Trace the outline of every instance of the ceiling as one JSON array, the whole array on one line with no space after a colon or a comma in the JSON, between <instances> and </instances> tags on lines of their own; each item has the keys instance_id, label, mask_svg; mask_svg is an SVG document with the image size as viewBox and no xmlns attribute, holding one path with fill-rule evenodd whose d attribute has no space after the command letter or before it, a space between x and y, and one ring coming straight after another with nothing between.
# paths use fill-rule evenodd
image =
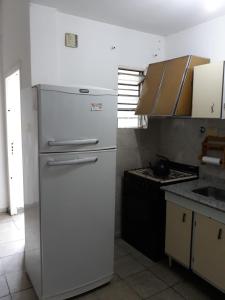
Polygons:
<instances>
[{"instance_id":1,"label":"ceiling","mask_svg":"<svg viewBox=\"0 0 225 300\"><path fill-rule=\"evenodd\" d=\"M225 0L62 0L31 0L31 2L56 8L60 11L74 15L125 27L140 31L163 35L168 35L196 25L225 14Z\"/></svg>"}]
</instances>

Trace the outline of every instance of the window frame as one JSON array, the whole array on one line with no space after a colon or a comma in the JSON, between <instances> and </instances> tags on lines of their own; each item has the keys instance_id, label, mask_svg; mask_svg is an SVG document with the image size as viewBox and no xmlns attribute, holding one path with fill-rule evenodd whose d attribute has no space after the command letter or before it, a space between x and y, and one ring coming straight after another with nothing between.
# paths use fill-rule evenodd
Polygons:
<instances>
[{"instance_id":1,"label":"window frame","mask_svg":"<svg viewBox=\"0 0 225 300\"><path fill-rule=\"evenodd\" d=\"M118 129L130 129L128 128L137 129L146 129L148 126L148 120L147 116L138 116L138 115L132 118L130 117L119 117L119 112L128 112L130 111L135 112L139 99L141 93L141 89L143 84L143 80L141 80L137 83L125 83L126 80L124 78L123 82L120 82L119 76L122 75L134 77L138 77L140 78L145 76L145 71L143 70L138 69L119 66L118 69L118 90L117 107ZM137 125L133 126L121 126L122 120L125 122L126 119L137 119ZM127 97L137 98L137 102L130 103L126 101L121 101L120 97L124 97L129 98ZM120 105L129 106L126 108L119 108ZM121 94L121 91L128 91L127 95L125 92ZM125 88L120 88L120 86L124 86ZM136 91L138 92L136 96ZM132 91L134 92L132 95ZM130 74L128 73L131 72Z\"/></svg>"}]
</instances>

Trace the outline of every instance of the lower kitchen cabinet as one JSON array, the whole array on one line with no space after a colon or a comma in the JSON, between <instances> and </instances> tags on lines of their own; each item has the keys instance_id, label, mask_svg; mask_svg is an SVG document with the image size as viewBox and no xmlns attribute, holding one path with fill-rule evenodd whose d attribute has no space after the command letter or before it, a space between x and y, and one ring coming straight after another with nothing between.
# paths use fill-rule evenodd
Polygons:
<instances>
[{"instance_id":1,"label":"lower kitchen cabinet","mask_svg":"<svg viewBox=\"0 0 225 300\"><path fill-rule=\"evenodd\" d=\"M171 257L185 266L189 268L190 266L190 253L191 249L192 229L192 211L188 209L182 207L172 202L167 201L166 220L166 229L165 250L166 254Z\"/></svg>"},{"instance_id":2,"label":"lower kitchen cabinet","mask_svg":"<svg viewBox=\"0 0 225 300\"><path fill-rule=\"evenodd\" d=\"M195 219L193 235L192 262L192 268L194 272L195 272L213 284L221 290L225 291L225 225L208 217L204 216L200 214L195 214Z\"/></svg>"}]
</instances>

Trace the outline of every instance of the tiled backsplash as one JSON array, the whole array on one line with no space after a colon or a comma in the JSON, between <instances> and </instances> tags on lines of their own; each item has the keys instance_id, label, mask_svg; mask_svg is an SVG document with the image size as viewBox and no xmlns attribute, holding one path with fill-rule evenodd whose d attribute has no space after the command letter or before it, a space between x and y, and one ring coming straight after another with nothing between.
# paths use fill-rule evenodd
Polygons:
<instances>
[{"instance_id":1,"label":"tiled backsplash","mask_svg":"<svg viewBox=\"0 0 225 300\"><path fill-rule=\"evenodd\" d=\"M198 158L201 153L201 146L202 142L207 134L207 129L215 128L220 136L225 136L225 120L195 119L163 119L159 121L160 132L159 149L158 147L160 153L166 156L170 159L178 162L196 165L200 165L200 176L204 176L204 174L208 174L225 179L225 170L220 167L216 166L208 165L202 165ZM206 131L203 135L200 131L201 126L206 127Z\"/></svg>"}]
</instances>

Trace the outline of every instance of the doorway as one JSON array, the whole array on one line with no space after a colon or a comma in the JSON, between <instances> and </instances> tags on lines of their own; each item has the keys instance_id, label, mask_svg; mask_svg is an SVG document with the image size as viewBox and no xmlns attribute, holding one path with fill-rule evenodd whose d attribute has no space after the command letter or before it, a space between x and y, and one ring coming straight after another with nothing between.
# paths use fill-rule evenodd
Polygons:
<instances>
[{"instance_id":1,"label":"doorway","mask_svg":"<svg viewBox=\"0 0 225 300\"><path fill-rule=\"evenodd\" d=\"M18 69L5 78L5 88L6 110L7 143L8 167L8 175L9 197L9 209L10 215L16 215L21 209L22 211L24 206L23 185L23 171L22 148L21 121L21 98L20 75L20 70Z\"/></svg>"}]
</instances>

